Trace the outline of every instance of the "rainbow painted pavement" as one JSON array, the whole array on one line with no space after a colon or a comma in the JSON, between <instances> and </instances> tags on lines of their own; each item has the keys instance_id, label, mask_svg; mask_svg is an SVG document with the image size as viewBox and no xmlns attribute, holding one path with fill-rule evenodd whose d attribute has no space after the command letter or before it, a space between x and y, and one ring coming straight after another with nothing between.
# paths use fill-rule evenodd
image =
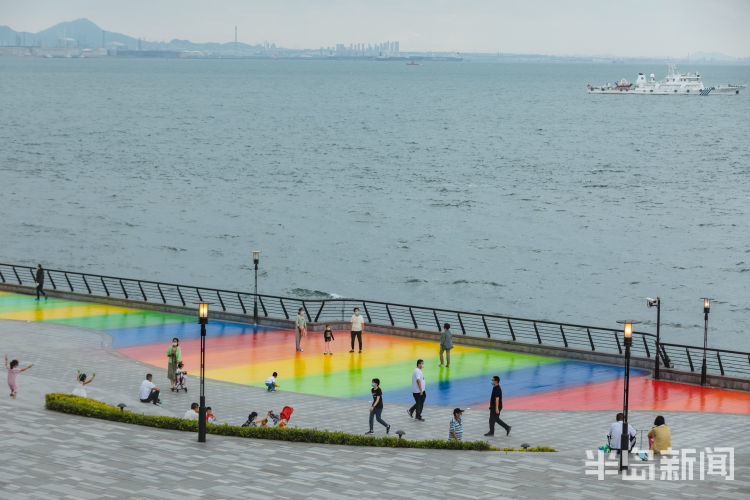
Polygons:
<instances>
[{"instance_id":1,"label":"rainbow painted pavement","mask_svg":"<svg viewBox=\"0 0 750 500\"><path fill-rule=\"evenodd\" d=\"M505 408L547 410L616 410L622 406L622 367L461 346L453 348L450 368L439 367L438 344L430 342L376 334L364 335L364 353L349 353L349 332L335 332L334 355L323 355L322 334L310 334L304 341L305 352L295 352L294 332L216 320L207 325L206 376L215 379L262 387L265 379L276 370L281 390L345 398L370 399L370 379L379 377L389 402L411 403L411 373L418 358L425 359L424 373L427 384L427 405L486 407L492 374L501 376ZM0 292L0 318L27 321L47 321L106 332L113 337L113 348L126 356L159 367L166 367L166 349L173 337L179 337L186 369L191 373L198 373L200 330L195 317L191 317L59 299L36 301L33 296ZM750 414L750 394L740 392L650 380L644 370L631 370L630 408L636 410L701 411Z\"/></svg>"}]
</instances>

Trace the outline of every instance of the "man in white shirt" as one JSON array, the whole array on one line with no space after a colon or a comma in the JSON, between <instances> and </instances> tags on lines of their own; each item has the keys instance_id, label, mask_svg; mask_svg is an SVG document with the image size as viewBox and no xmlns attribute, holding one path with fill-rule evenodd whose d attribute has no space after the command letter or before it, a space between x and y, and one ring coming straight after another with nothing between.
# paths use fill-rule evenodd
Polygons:
<instances>
[{"instance_id":1,"label":"man in white shirt","mask_svg":"<svg viewBox=\"0 0 750 500\"><path fill-rule=\"evenodd\" d=\"M616 416L616 422L612 423L607 438L610 449L617 450L622 450L622 438L624 417L623 413L618 413ZM636 441L636 430L628 423L628 434L629 436L628 451L632 449Z\"/></svg>"},{"instance_id":2,"label":"man in white shirt","mask_svg":"<svg viewBox=\"0 0 750 500\"><path fill-rule=\"evenodd\" d=\"M415 403L407 412L409 416L419 421L424 421L421 415L426 397L424 376L422 372L422 369L424 362L421 358L417 362L417 367L413 370L412 379L412 391ZM416 417L414 417L414 413L416 410Z\"/></svg>"},{"instance_id":3,"label":"man in white shirt","mask_svg":"<svg viewBox=\"0 0 750 500\"><path fill-rule=\"evenodd\" d=\"M146 379L142 383L139 390L139 398L141 402L146 403L150 402L156 405L160 405L159 395L160 391L158 387L155 386L152 381L152 374L146 374Z\"/></svg>"},{"instance_id":4,"label":"man in white shirt","mask_svg":"<svg viewBox=\"0 0 750 500\"><path fill-rule=\"evenodd\" d=\"M199 404L195 402L191 404L191 409L187 410L183 417L184 419L191 420L199 420Z\"/></svg>"},{"instance_id":5,"label":"man in white shirt","mask_svg":"<svg viewBox=\"0 0 750 500\"><path fill-rule=\"evenodd\" d=\"M365 322L363 317L359 314L359 308L355 307L353 310L354 314L352 315L350 323L351 325L351 348L350 353L354 353L354 348L355 336L358 340L359 350L360 354L362 351L362 336Z\"/></svg>"}]
</instances>

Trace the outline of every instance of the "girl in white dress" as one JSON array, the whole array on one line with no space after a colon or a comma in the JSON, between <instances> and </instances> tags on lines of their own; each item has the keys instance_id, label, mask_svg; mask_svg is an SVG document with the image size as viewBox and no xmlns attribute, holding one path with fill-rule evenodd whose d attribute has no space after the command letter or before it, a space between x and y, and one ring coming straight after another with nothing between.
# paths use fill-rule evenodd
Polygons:
<instances>
[{"instance_id":1,"label":"girl in white dress","mask_svg":"<svg viewBox=\"0 0 750 500\"><path fill-rule=\"evenodd\" d=\"M85 373L81 373L78 369L76 379L79 385L72 391L73 395L74 395L86 398L87 394L85 386L92 382L95 377L95 372L92 373L92 378L87 380L87 376Z\"/></svg>"}]
</instances>

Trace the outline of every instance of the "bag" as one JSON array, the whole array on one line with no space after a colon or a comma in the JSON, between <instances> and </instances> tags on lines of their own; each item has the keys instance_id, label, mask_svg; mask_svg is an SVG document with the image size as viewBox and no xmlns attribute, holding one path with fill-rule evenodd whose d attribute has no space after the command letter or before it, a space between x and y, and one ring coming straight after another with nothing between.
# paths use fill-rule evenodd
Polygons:
<instances>
[{"instance_id":1,"label":"bag","mask_svg":"<svg viewBox=\"0 0 750 500\"><path fill-rule=\"evenodd\" d=\"M288 422L293 412L294 411L292 407L286 406L282 409L280 416L281 421L282 420L286 420Z\"/></svg>"}]
</instances>

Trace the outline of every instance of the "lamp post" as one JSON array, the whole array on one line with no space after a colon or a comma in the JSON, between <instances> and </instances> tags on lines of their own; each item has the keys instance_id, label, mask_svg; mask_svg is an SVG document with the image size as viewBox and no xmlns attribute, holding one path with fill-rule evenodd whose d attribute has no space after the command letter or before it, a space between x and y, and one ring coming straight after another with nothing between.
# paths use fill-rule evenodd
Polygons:
<instances>
[{"instance_id":1,"label":"lamp post","mask_svg":"<svg viewBox=\"0 0 750 500\"><path fill-rule=\"evenodd\" d=\"M647 305L649 308L655 306L657 309L657 317L656 340L656 351L654 373L654 379L660 379L660 365L659 361L660 353L660 309L661 303L660 298L658 295L655 300L647 297Z\"/></svg>"},{"instance_id":2,"label":"lamp post","mask_svg":"<svg viewBox=\"0 0 750 500\"><path fill-rule=\"evenodd\" d=\"M633 321L618 321L624 325L625 364L624 379L623 412L622 436L621 434L619 469L621 471L628 468L627 461L623 458L625 454L629 453L628 411L629 391L630 352L632 344Z\"/></svg>"},{"instance_id":3,"label":"lamp post","mask_svg":"<svg viewBox=\"0 0 750 500\"><path fill-rule=\"evenodd\" d=\"M707 366L706 361L707 339L707 329L708 319L710 308L711 298L703 298L704 306L704 344L702 365L701 374L701 385L705 386L707 382Z\"/></svg>"},{"instance_id":4,"label":"lamp post","mask_svg":"<svg viewBox=\"0 0 750 500\"><path fill-rule=\"evenodd\" d=\"M254 303L254 314L253 312L254 324L257 325L258 323L258 270L260 251L255 250L252 251L254 266Z\"/></svg>"},{"instance_id":5,"label":"lamp post","mask_svg":"<svg viewBox=\"0 0 750 500\"><path fill-rule=\"evenodd\" d=\"M199 303L199 324L201 325L200 362L200 394L199 413L198 436L198 442L206 442L206 409L204 388L205 368L205 351L206 325L208 321L208 303Z\"/></svg>"}]
</instances>

